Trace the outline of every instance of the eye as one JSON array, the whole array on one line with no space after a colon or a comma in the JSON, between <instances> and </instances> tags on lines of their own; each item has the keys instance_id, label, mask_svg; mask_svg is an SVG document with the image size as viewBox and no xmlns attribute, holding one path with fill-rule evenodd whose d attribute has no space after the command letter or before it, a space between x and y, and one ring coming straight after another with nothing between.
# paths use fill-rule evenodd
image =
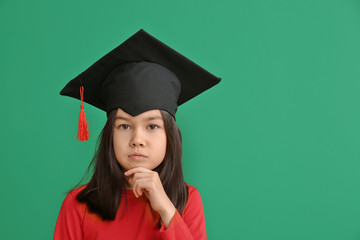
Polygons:
<instances>
[{"instance_id":1,"label":"eye","mask_svg":"<svg viewBox=\"0 0 360 240\"><path fill-rule=\"evenodd\" d=\"M153 130L157 130L155 129L159 128L159 126L154 124L150 124L148 127L148 129Z\"/></svg>"},{"instance_id":2,"label":"eye","mask_svg":"<svg viewBox=\"0 0 360 240\"><path fill-rule=\"evenodd\" d=\"M122 124L118 127L121 129L125 130L130 128L130 126L126 124Z\"/></svg>"}]
</instances>

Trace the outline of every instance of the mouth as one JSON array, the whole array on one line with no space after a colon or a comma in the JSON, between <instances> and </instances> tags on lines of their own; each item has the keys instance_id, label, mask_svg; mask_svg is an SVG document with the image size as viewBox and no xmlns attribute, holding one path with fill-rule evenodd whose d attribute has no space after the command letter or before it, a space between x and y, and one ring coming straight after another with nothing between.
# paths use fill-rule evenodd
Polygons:
<instances>
[{"instance_id":1,"label":"mouth","mask_svg":"<svg viewBox=\"0 0 360 240\"><path fill-rule=\"evenodd\" d=\"M136 154L129 155L129 159L130 158L134 160L143 160L147 158L148 158L148 157L144 155L139 153L134 153Z\"/></svg>"}]
</instances>

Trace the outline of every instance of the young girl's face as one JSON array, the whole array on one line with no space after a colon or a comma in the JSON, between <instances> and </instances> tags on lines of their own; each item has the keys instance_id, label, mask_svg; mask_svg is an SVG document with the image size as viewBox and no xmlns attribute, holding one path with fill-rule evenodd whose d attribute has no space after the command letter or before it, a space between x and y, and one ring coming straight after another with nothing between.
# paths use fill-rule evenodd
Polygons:
<instances>
[{"instance_id":1,"label":"young girl's face","mask_svg":"<svg viewBox=\"0 0 360 240\"><path fill-rule=\"evenodd\" d=\"M117 160L122 167L126 170L129 170L136 167L143 167L152 170L158 166L163 160L165 156L167 142L165 128L162 116L159 110L149 110L134 117L128 114L119 108L117 112L114 128L113 141L114 152Z\"/></svg>"}]
</instances>

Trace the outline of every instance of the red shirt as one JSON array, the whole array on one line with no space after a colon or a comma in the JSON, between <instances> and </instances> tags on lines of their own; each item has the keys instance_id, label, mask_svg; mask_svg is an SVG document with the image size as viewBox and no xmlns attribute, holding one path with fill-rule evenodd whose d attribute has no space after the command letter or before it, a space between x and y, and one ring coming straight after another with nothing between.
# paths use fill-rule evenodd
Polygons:
<instances>
[{"instance_id":1,"label":"red shirt","mask_svg":"<svg viewBox=\"0 0 360 240\"><path fill-rule=\"evenodd\" d=\"M78 202L75 198L78 192L82 190L84 186L78 188L71 191L67 196L62 204L55 228L54 240L101 240L123 239L130 240L134 239L143 240L161 239L184 240L192 239L197 240L207 239L206 234L204 212L201 198L198 190L194 187L187 184L188 192L188 201L181 215L176 211L167 229L162 222L160 216L157 212L153 215L150 208L150 204L144 193L140 198L136 198L132 190L124 190L120 206L115 219L111 221L102 221L101 217L95 214L89 212L86 204ZM127 201L125 215L123 212L125 208L125 196L127 197ZM161 227L157 224L160 220Z\"/></svg>"}]
</instances>

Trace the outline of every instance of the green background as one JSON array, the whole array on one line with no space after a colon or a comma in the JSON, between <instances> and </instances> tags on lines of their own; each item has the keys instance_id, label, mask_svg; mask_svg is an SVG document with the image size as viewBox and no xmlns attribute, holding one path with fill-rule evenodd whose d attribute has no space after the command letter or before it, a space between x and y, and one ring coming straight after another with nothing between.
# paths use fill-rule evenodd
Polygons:
<instances>
[{"instance_id":1,"label":"green background","mask_svg":"<svg viewBox=\"0 0 360 240\"><path fill-rule=\"evenodd\" d=\"M143 29L222 79L220 84L179 108L176 120L182 131L184 151L183 161L185 180L198 188L203 199L208 239L282 240L360 240L360 162L360 94L360 2L353 0L328 0L168 1L91 1L87 0L39 1L20 1L0 0L0 42L1 162L0 239L51 239L59 211L66 192L80 181L94 153L96 140L106 120L105 113L85 103L85 109L93 138L85 143L76 141L80 101L58 95L66 83L138 30Z\"/></svg>"}]
</instances>

